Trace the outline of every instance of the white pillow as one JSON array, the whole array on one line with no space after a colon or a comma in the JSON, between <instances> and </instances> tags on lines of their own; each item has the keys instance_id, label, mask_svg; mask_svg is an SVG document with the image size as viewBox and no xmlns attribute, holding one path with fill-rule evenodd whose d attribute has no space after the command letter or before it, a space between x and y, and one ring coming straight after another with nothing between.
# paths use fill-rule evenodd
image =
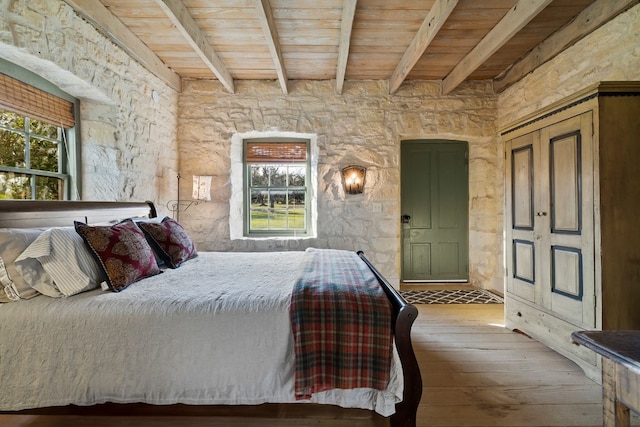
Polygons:
<instances>
[{"instance_id":1,"label":"white pillow","mask_svg":"<svg viewBox=\"0 0 640 427\"><path fill-rule=\"evenodd\" d=\"M17 301L21 299L29 299L40 294L28 284L15 267L14 262L17 257L45 230L43 229L32 229L2 228L0 231L0 302L4 302Z\"/></svg>"},{"instance_id":2,"label":"white pillow","mask_svg":"<svg viewBox=\"0 0 640 427\"><path fill-rule=\"evenodd\" d=\"M27 282L35 289L46 295L54 297L71 296L98 287L104 278L100 268L86 246L82 238L73 227L61 227L46 230L15 260L15 267L20 271Z\"/></svg>"}]
</instances>

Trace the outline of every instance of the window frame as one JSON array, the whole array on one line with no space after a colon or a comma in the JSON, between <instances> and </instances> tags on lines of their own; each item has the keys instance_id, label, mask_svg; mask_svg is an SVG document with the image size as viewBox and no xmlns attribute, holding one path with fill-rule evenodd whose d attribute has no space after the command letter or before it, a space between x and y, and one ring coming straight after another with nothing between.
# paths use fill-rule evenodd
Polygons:
<instances>
[{"instance_id":1,"label":"window frame","mask_svg":"<svg viewBox=\"0 0 640 427\"><path fill-rule=\"evenodd\" d=\"M311 158L311 139L303 138L281 137L266 137L264 138L247 138L242 140L243 189L243 204L244 208L243 223L243 236L247 238L261 238L280 237L284 238L307 237L311 235L313 230L311 205L313 201L313 194L310 177L312 169ZM251 230L251 211L252 191L255 188L279 191L298 190L304 189L305 199L304 213L305 225L304 229L277 229ZM290 143L304 143L306 147L305 161L266 162L247 161L247 144L256 142L277 144ZM251 186L251 170L254 165L275 166L305 166L305 180L304 187L298 186L290 187L288 181L285 186L271 186L269 182L268 186Z\"/></svg>"},{"instance_id":2,"label":"window frame","mask_svg":"<svg viewBox=\"0 0 640 427\"><path fill-rule=\"evenodd\" d=\"M4 126L0 123L0 130L18 134L24 139L24 158L25 166L21 167L0 165L0 172L13 173L17 175L26 175L29 179L31 200L37 200L37 184L36 182L38 177L53 178L61 180L63 184L61 198L56 200L68 200L71 179L67 171L67 164L66 155L67 147L65 132L64 128L53 125L57 130L57 138L53 138L31 132L30 128L31 120L46 123L18 113L10 112L24 119L24 125L23 129ZM38 139L56 144L57 146L57 168L58 172L53 172L45 170L32 168L32 157L31 139ZM10 111L8 110L0 109L0 111Z\"/></svg>"},{"instance_id":3,"label":"window frame","mask_svg":"<svg viewBox=\"0 0 640 427\"><path fill-rule=\"evenodd\" d=\"M60 144L58 152L58 172L53 172L35 169L31 169L29 162L28 154L30 149L29 140L31 136L47 140L52 139L39 135L30 133L29 126L29 120L35 120L46 123L45 121L16 112L0 106L1 110L10 111L25 118L25 128L20 130L9 128L10 131L18 131L24 135L26 147L25 157L26 167L22 168L0 165L0 172L5 172L29 175L31 182L31 200L35 200L36 194L34 187L36 177L51 177L64 179L62 200L76 200L80 198L81 190L81 176L79 132L80 124L80 104L79 100L63 91L55 85L36 74L6 60L0 58L0 64L3 74L55 96L63 99L73 104L73 113L76 124L68 129L50 122L59 129L58 136Z\"/></svg>"}]
</instances>

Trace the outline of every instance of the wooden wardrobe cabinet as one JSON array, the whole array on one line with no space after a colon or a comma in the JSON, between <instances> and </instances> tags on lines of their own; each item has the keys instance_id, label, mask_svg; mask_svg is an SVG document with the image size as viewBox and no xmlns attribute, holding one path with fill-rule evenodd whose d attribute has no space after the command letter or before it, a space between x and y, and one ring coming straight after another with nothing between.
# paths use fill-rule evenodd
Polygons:
<instances>
[{"instance_id":1,"label":"wooden wardrobe cabinet","mask_svg":"<svg viewBox=\"0 0 640 427\"><path fill-rule=\"evenodd\" d=\"M506 128L502 134L505 145L505 244L506 262L505 319L507 328L521 331L564 355L581 366L589 377L600 381L599 360L592 351L572 343L570 334L578 330L640 329L640 82L602 82Z\"/></svg>"}]
</instances>

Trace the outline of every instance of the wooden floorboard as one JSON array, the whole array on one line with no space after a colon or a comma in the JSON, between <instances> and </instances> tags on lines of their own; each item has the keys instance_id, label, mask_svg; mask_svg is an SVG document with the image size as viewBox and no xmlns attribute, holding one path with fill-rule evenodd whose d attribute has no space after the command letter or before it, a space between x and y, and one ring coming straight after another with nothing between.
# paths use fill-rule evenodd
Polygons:
<instances>
[{"instance_id":1,"label":"wooden floorboard","mask_svg":"<svg viewBox=\"0 0 640 427\"><path fill-rule=\"evenodd\" d=\"M507 427L577 426L585 427L602 425L602 396L601 387L586 377L580 368L572 362L525 335L506 330L503 325L503 306L496 304L476 304L472 305L419 305L420 314L413 331L414 345L421 367L424 386L422 400L418 414L418 426L486 426Z\"/></svg>"},{"instance_id":2,"label":"wooden floorboard","mask_svg":"<svg viewBox=\"0 0 640 427\"><path fill-rule=\"evenodd\" d=\"M418 415L418 427L447 426L535 427L568 426L589 427L602 425L601 387L586 377L577 365L527 336L506 330L503 325L503 306L499 304L474 304L470 305L418 305L420 314L414 325L413 333L414 345L423 376L423 396ZM113 416L109 417L48 415L0 415L0 427L53 427L84 426L107 427L204 427L233 426L288 427L380 427L387 424L385 419L329 408L317 413L305 413L294 408L282 412L285 418L253 408L250 416L243 414L243 408L235 409L232 417L161 417L143 416L129 417ZM632 425L640 425L640 419L635 415Z\"/></svg>"}]
</instances>

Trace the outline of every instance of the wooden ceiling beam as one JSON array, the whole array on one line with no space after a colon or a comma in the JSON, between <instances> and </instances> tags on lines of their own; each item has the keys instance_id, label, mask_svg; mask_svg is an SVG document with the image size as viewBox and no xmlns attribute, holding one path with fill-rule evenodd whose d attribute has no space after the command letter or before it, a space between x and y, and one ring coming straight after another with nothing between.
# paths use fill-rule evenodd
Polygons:
<instances>
[{"instance_id":1,"label":"wooden ceiling beam","mask_svg":"<svg viewBox=\"0 0 640 427\"><path fill-rule=\"evenodd\" d=\"M442 82L442 93L446 95L450 93L474 71L519 31L548 5L553 1L551 0L519 0L503 18L476 46L473 50L462 59L451 72Z\"/></svg>"},{"instance_id":2,"label":"wooden ceiling beam","mask_svg":"<svg viewBox=\"0 0 640 427\"><path fill-rule=\"evenodd\" d=\"M287 81L288 79L284 63L275 22L269 0L255 0L256 9L258 14L259 21L260 21L269 50L273 59L274 64L281 87L284 94L288 94Z\"/></svg>"},{"instance_id":3,"label":"wooden ceiling beam","mask_svg":"<svg viewBox=\"0 0 640 427\"><path fill-rule=\"evenodd\" d=\"M234 93L234 85L233 78L225 65L211 46L206 37L184 4L181 0L155 0L156 4L160 7L202 60L229 92Z\"/></svg>"},{"instance_id":4,"label":"wooden ceiling beam","mask_svg":"<svg viewBox=\"0 0 640 427\"><path fill-rule=\"evenodd\" d=\"M496 93L500 93L518 81L538 67L552 59L561 52L620 14L639 3L639 0L597 0L586 8L574 19L549 37L533 49L526 55L494 79L494 88Z\"/></svg>"},{"instance_id":5,"label":"wooden ceiling beam","mask_svg":"<svg viewBox=\"0 0 640 427\"><path fill-rule=\"evenodd\" d=\"M344 0L343 5L338 55L336 75L336 93L341 94L343 89L349 54L352 29L357 4L357 0Z\"/></svg>"},{"instance_id":6,"label":"wooden ceiling beam","mask_svg":"<svg viewBox=\"0 0 640 427\"><path fill-rule=\"evenodd\" d=\"M164 64L160 58L100 2L93 0L65 0L65 2L75 10L78 14L89 22L97 29L107 35L107 37L122 49L132 58L174 90L181 93L181 77Z\"/></svg>"},{"instance_id":7,"label":"wooden ceiling beam","mask_svg":"<svg viewBox=\"0 0 640 427\"><path fill-rule=\"evenodd\" d=\"M389 91L391 95L397 90L431 43L458 3L458 0L436 0L411 42L391 76L389 83Z\"/></svg>"}]
</instances>

